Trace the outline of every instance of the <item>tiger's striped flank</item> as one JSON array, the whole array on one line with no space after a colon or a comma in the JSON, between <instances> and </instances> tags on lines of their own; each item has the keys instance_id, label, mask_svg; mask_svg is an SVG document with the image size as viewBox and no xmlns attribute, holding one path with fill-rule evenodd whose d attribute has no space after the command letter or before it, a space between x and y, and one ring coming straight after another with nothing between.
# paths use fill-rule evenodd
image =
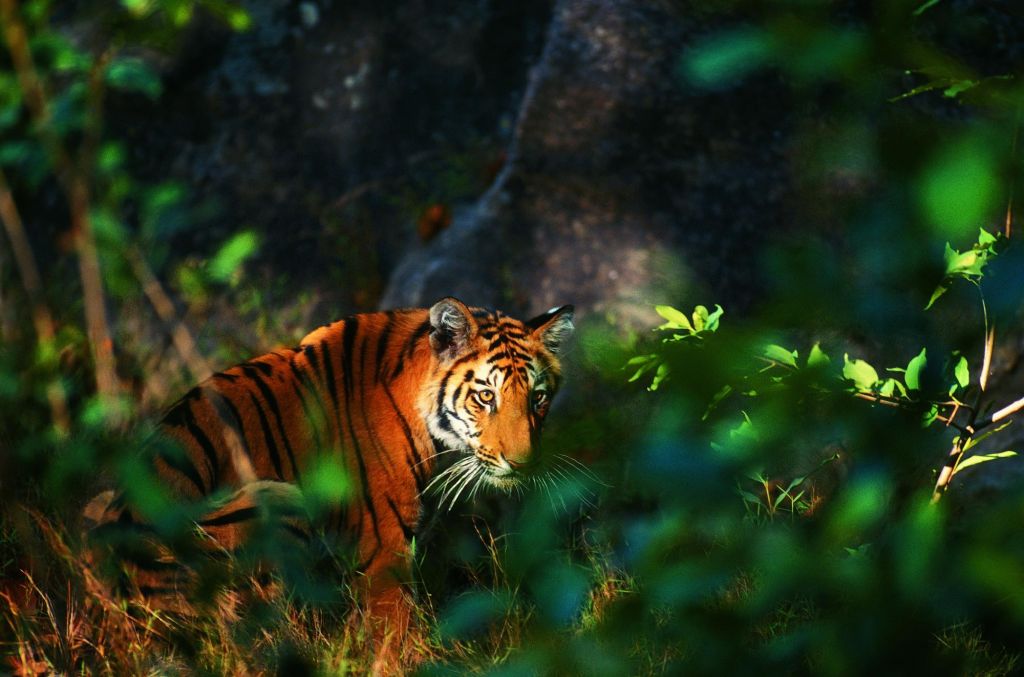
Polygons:
<instances>
[{"instance_id":1,"label":"tiger's striped flank","mask_svg":"<svg viewBox=\"0 0 1024 677\"><path fill-rule=\"evenodd\" d=\"M324 456L335 460L346 470L355 488L352 496L329 507L314 527L347 537L352 543L365 607L399 638L408 624L410 607L402 589L410 574L409 547L419 528L424 492L437 489L445 506L487 487L508 491L523 485L537 469L537 438L561 378L559 355L572 330L573 307L562 305L524 323L499 312L469 307L449 296L427 309L410 309L355 315L313 331L294 348L270 352L224 370L190 390L165 413L159 430L182 451L159 446L151 461L158 477L182 502L197 502L222 493L228 497L196 521L196 527L214 544L229 551L242 543L267 494L299 506L306 477ZM144 525L145 521L122 496L112 499L93 521ZM283 538L308 540L314 526L301 511L285 511L279 527Z\"/></svg>"}]
</instances>

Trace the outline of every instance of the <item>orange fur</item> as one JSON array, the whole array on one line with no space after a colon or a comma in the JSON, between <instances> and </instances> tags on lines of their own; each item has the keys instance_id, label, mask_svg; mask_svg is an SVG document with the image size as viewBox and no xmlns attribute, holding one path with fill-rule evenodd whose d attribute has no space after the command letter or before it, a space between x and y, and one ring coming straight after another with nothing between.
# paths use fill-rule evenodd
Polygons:
<instances>
[{"instance_id":1,"label":"orange fur","mask_svg":"<svg viewBox=\"0 0 1024 677\"><path fill-rule=\"evenodd\" d=\"M210 537L228 549L240 544L245 518L254 511L253 487L284 483L302 488L305 474L319 454L333 454L342 462L357 491L348 503L334 506L319 527L352 536L367 611L399 639L408 627L410 606L402 586L408 580L410 543L420 522L422 495L441 465L447 493L488 484L509 489L532 467L534 443L559 379L558 350L571 327L572 307L559 308L525 323L494 312L468 308L450 297L427 309L390 311L354 316L314 330L296 348L271 352L220 372L193 389L171 407L161 422L161 430L184 449L184 458L158 453L154 459L157 475L182 498L200 499L218 490L237 489L237 495L198 523ZM107 520L131 520L123 507L108 513ZM306 530L304 525L292 525L294 533Z\"/></svg>"}]
</instances>

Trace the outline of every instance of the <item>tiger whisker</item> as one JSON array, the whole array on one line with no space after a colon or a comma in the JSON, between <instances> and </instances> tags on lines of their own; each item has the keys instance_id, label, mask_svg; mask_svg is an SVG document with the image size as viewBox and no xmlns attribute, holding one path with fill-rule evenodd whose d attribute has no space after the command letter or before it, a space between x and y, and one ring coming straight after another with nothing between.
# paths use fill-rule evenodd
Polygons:
<instances>
[{"instance_id":1,"label":"tiger whisker","mask_svg":"<svg viewBox=\"0 0 1024 677\"><path fill-rule=\"evenodd\" d=\"M480 465L475 468L467 472L467 477L461 484L454 494L449 505L449 511L453 509L459 497L468 485L481 474L484 470Z\"/></svg>"},{"instance_id":2,"label":"tiger whisker","mask_svg":"<svg viewBox=\"0 0 1024 677\"><path fill-rule=\"evenodd\" d=\"M487 473L482 472L478 474L475 484L473 488L466 499L472 501L483 484Z\"/></svg>"},{"instance_id":3,"label":"tiger whisker","mask_svg":"<svg viewBox=\"0 0 1024 677\"><path fill-rule=\"evenodd\" d=\"M444 491L442 493L440 503L442 506L447 500L449 495L458 487L460 482L463 482L468 474L471 478L477 463L473 457L469 457L460 461L453 466L454 471L446 482Z\"/></svg>"},{"instance_id":4,"label":"tiger whisker","mask_svg":"<svg viewBox=\"0 0 1024 677\"><path fill-rule=\"evenodd\" d=\"M413 465L413 467L417 467L422 464L434 459L442 455L455 452L464 451L462 448L451 448L449 449L445 449L431 455L430 455Z\"/></svg>"},{"instance_id":5,"label":"tiger whisker","mask_svg":"<svg viewBox=\"0 0 1024 677\"><path fill-rule=\"evenodd\" d=\"M578 482L572 477L571 473L573 470L572 466L565 465L560 468L554 466L549 470L562 478L566 485L576 498L589 507L593 508L595 505L589 500L589 496L593 496L593 492L585 487L581 487Z\"/></svg>"},{"instance_id":6,"label":"tiger whisker","mask_svg":"<svg viewBox=\"0 0 1024 677\"><path fill-rule=\"evenodd\" d=\"M423 492L425 494L431 491L434 486L440 483L442 489L448 485L452 479L452 476L457 474L470 464L475 462L474 457L468 457L457 462L437 475L433 479L425 488Z\"/></svg>"},{"instance_id":7,"label":"tiger whisker","mask_svg":"<svg viewBox=\"0 0 1024 677\"><path fill-rule=\"evenodd\" d=\"M551 492L548 482L547 478L543 476L539 476L536 478L547 494L549 499L549 503L551 507L552 511L557 511L557 507L554 502L554 498Z\"/></svg>"},{"instance_id":8,"label":"tiger whisker","mask_svg":"<svg viewBox=\"0 0 1024 677\"><path fill-rule=\"evenodd\" d=\"M611 486L600 479L596 474L577 459L574 458L565 454L556 454L555 457L570 464L583 473L591 480L609 489Z\"/></svg>"}]
</instances>

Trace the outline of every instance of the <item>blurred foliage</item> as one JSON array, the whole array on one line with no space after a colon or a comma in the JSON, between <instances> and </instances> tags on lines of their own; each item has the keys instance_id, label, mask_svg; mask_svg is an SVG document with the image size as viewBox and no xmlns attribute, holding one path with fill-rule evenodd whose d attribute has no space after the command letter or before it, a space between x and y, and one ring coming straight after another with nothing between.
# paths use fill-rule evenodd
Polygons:
<instances>
[{"instance_id":1,"label":"blurred foliage","mask_svg":"<svg viewBox=\"0 0 1024 677\"><path fill-rule=\"evenodd\" d=\"M798 214L827 213L821 225L777 238L760 262L772 283L757 311L739 319L687 299L664 299L655 338L632 336L594 321L579 341L598 393L548 438L552 474L517 510L480 500L471 517L439 513L439 536L417 538L415 549L422 618L409 650L427 673L462 674L471 669L505 674L862 673L1009 674L1020 669L1024 631L1024 551L1018 532L1024 512L1024 492L1012 485L991 501L957 502L957 491L981 463L1007 463L1014 451L996 444L1014 430L992 415L1007 404L983 386L992 345L1020 337L1024 262L1012 206L1019 187L1020 72L971 63L970 46L989 39L984 20L958 21L966 3L889 0L867 9L823 2L718 3L701 14L725 18L680 57L679 84L742 97L744 80L769 77L813 113L814 123L795 129L793 172L807 201ZM173 237L198 219L186 187L173 182L144 185L131 174L131 149L102 124L107 90L159 100L164 85L149 52L173 49L194 16L208 12L238 31L249 28L248 13L223 0L132 0L63 4L6 1L0 76L0 166L9 203L31 228L27 238L46 283L36 300L6 247L0 251L0 501L0 639L3 667L31 672L359 672L369 664L366 629L349 615L343 545L327 542L310 560L281 543L270 526L277 515L312 515L351 490L342 468L327 462L313 472L299 504L281 496L261 502L267 528L227 563L193 556L187 533L201 506L177 505L149 472L140 451L154 446L137 382L160 382L147 370L173 346L180 372L163 385L167 399L206 368L180 333L182 312L202 316L224 298L258 313L258 336L288 339L274 296L245 281L245 263L262 244L244 225L208 256L172 252ZM195 567L201 613L189 616L127 606L98 587L78 548L78 511L97 489L112 482L127 489L167 546ZM86 239L97 248L120 385L114 393L98 392L84 275L74 269ZM434 194L391 197L418 214L480 189L474 182L501 168L491 148L470 149L445 177L417 182L443 186ZM131 308L150 303L167 338L131 334ZM256 349L241 340L205 351L218 365ZM53 317L53 336L37 334L41 306ZM23 27L31 62L19 61L17 25ZM828 180L845 186L839 193L821 193Z\"/></svg>"}]
</instances>

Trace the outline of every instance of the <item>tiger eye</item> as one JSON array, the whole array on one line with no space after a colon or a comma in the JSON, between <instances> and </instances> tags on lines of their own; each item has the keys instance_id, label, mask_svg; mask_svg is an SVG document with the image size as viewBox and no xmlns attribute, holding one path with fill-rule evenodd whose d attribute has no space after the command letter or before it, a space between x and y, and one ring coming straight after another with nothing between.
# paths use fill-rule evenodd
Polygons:
<instances>
[{"instance_id":1,"label":"tiger eye","mask_svg":"<svg viewBox=\"0 0 1024 677\"><path fill-rule=\"evenodd\" d=\"M477 396L480 401L485 404L492 402L494 398L494 394L493 391L487 390L482 390L477 393Z\"/></svg>"}]
</instances>

